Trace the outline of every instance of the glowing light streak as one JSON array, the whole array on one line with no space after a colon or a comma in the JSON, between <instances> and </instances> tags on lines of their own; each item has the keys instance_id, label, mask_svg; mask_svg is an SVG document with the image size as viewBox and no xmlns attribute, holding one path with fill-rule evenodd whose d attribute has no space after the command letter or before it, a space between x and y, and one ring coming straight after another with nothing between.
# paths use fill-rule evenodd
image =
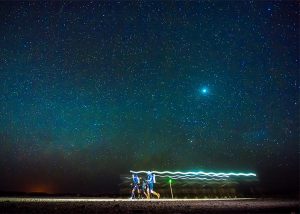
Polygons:
<instances>
[{"instance_id":1,"label":"glowing light streak","mask_svg":"<svg viewBox=\"0 0 300 214\"><path fill-rule=\"evenodd\" d=\"M228 179L224 178L210 178L198 177L182 176L177 176L161 175L156 175L157 177L168 178L176 180L180 179L185 180L185 179L192 180L198 180L213 181L224 181ZM124 177L124 179L129 180L133 179L131 178L133 177Z\"/></svg>"},{"instance_id":2,"label":"glowing light streak","mask_svg":"<svg viewBox=\"0 0 300 214\"><path fill-rule=\"evenodd\" d=\"M224 178L210 178L198 177L182 176L170 176L164 175L166 176L159 175L155 175L158 177L164 177L174 179L182 179L197 180L228 180Z\"/></svg>"},{"instance_id":3,"label":"glowing light streak","mask_svg":"<svg viewBox=\"0 0 300 214\"><path fill-rule=\"evenodd\" d=\"M201 174L182 174L184 175L180 174L176 175L172 174L157 174L159 175L174 176L180 176L193 177L198 176L205 177L209 176L210 177L222 177L222 178L224 177L228 178L230 176L226 175L214 175L216 176Z\"/></svg>"},{"instance_id":4,"label":"glowing light streak","mask_svg":"<svg viewBox=\"0 0 300 214\"><path fill-rule=\"evenodd\" d=\"M186 172L174 171L176 172L168 171L153 171L151 172L157 175L162 175L166 174L173 175L186 175L184 176L190 175L194 175L192 176L199 175L215 177L221 177L238 176L244 176L249 177L251 176L256 177L256 174L254 173L237 173L229 172L231 173L226 173L220 172L222 173L206 172L201 171L195 172ZM147 173L147 171L136 171L130 170L131 173L138 173L136 174L143 173Z\"/></svg>"}]
</instances>

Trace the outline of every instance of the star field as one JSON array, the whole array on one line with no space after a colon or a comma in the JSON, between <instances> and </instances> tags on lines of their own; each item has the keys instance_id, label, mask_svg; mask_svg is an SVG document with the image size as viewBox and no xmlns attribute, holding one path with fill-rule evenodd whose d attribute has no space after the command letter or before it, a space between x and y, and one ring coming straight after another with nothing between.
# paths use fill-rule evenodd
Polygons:
<instances>
[{"instance_id":1,"label":"star field","mask_svg":"<svg viewBox=\"0 0 300 214\"><path fill-rule=\"evenodd\" d=\"M298 184L299 156L299 6L296 2L254 1L222 2L198 2L106 1L72 1L20 2L0 2L0 5L0 156L0 191L32 191L37 189L48 192L118 192L119 175L132 169L181 170L211 169L216 170L249 170L257 172L265 188L274 191L282 191L279 186L288 192Z\"/></svg>"}]
</instances>

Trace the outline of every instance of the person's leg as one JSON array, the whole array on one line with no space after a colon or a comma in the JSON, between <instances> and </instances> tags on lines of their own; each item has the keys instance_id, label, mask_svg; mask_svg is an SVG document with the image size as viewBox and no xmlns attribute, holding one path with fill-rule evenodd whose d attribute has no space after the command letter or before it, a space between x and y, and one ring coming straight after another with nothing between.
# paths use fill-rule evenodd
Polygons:
<instances>
[{"instance_id":1,"label":"person's leg","mask_svg":"<svg viewBox=\"0 0 300 214\"><path fill-rule=\"evenodd\" d=\"M150 189L148 185L147 190L147 199L150 199Z\"/></svg>"},{"instance_id":2,"label":"person's leg","mask_svg":"<svg viewBox=\"0 0 300 214\"><path fill-rule=\"evenodd\" d=\"M143 190L143 193L146 199L148 199L147 190Z\"/></svg>"},{"instance_id":3,"label":"person's leg","mask_svg":"<svg viewBox=\"0 0 300 214\"><path fill-rule=\"evenodd\" d=\"M141 188L137 187L138 197L139 198L141 198L140 189Z\"/></svg>"},{"instance_id":4,"label":"person's leg","mask_svg":"<svg viewBox=\"0 0 300 214\"><path fill-rule=\"evenodd\" d=\"M131 198L134 199L135 197L135 193L137 186L135 184L132 190L132 193Z\"/></svg>"},{"instance_id":5,"label":"person's leg","mask_svg":"<svg viewBox=\"0 0 300 214\"><path fill-rule=\"evenodd\" d=\"M160 194L152 190L152 192L151 193L155 195L158 199L160 198Z\"/></svg>"},{"instance_id":6,"label":"person's leg","mask_svg":"<svg viewBox=\"0 0 300 214\"><path fill-rule=\"evenodd\" d=\"M134 197L134 189L133 187L131 194L131 199L135 198Z\"/></svg>"},{"instance_id":7,"label":"person's leg","mask_svg":"<svg viewBox=\"0 0 300 214\"><path fill-rule=\"evenodd\" d=\"M149 191L150 189L149 194L149 198L151 198L151 194L153 193L153 183L150 183L149 186Z\"/></svg>"},{"instance_id":8,"label":"person's leg","mask_svg":"<svg viewBox=\"0 0 300 214\"><path fill-rule=\"evenodd\" d=\"M148 187L150 187L150 193L154 194L158 199L160 198L160 194L154 191L154 185L152 184Z\"/></svg>"}]
</instances>

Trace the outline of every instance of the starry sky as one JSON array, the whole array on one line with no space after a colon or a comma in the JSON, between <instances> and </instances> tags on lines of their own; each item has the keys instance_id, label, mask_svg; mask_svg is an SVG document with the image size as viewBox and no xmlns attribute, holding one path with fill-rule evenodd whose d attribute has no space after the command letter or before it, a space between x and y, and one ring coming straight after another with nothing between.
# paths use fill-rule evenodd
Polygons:
<instances>
[{"instance_id":1,"label":"starry sky","mask_svg":"<svg viewBox=\"0 0 300 214\"><path fill-rule=\"evenodd\" d=\"M117 193L121 174L133 170L177 170L252 171L257 173L261 184L266 191L285 193L299 190L299 91L299 4L294 1L229 1L165 1L45 1L41 2L27 1L0 1L0 187L2 191L76 192L85 193Z\"/></svg>"}]
</instances>

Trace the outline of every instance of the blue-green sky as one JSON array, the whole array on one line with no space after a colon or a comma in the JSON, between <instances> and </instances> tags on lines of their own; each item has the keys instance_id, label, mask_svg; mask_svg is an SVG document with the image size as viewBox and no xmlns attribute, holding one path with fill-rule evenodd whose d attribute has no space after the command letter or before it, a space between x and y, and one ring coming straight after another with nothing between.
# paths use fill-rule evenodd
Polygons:
<instances>
[{"instance_id":1,"label":"blue-green sky","mask_svg":"<svg viewBox=\"0 0 300 214\"><path fill-rule=\"evenodd\" d=\"M194 169L255 171L266 189L288 192L298 186L299 157L299 4L292 1L176 1L156 2L146 1L80 1L2 2L0 4L0 178L0 190L13 191L80 192L88 193L118 192L119 175L132 169L188 170Z\"/></svg>"}]
</instances>

